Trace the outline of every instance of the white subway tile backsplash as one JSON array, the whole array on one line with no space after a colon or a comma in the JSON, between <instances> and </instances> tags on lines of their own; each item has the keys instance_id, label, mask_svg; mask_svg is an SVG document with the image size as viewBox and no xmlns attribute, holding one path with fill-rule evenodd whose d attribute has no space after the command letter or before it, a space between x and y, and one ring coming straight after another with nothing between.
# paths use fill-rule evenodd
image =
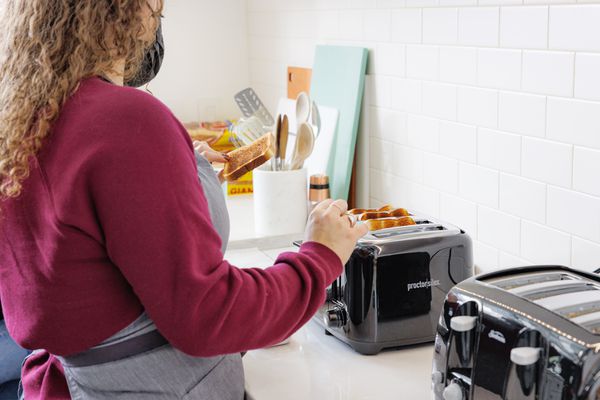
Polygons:
<instances>
[{"instance_id":1,"label":"white subway tile backsplash","mask_svg":"<svg viewBox=\"0 0 600 400\"><path fill-rule=\"evenodd\" d=\"M540 49L547 48L548 44L548 7L536 6L526 7L521 6L517 7L502 7L501 12L500 35L500 44L503 47L518 48L533 48Z\"/></svg>"},{"instance_id":2,"label":"white subway tile backsplash","mask_svg":"<svg viewBox=\"0 0 600 400\"><path fill-rule=\"evenodd\" d=\"M558 98L548 98L547 136L552 139L577 145L591 147L600 149L600 115L600 103L595 102Z\"/></svg>"},{"instance_id":3,"label":"white subway tile backsplash","mask_svg":"<svg viewBox=\"0 0 600 400\"><path fill-rule=\"evenodd\" d=\"M391 142L402 144L406 144L408 141L407 128L407 114L387 109L371 107L370 116L370 124L371 136Z\"/></svg>"},{"instance_id":4,"label":"white subway tile backsplash","mask_svg":"<svg viewBox=\"0 0 600 400\"><path fill-rule=\"evenodd\" d=\"M424 183L429 186L446 193L456 193L458 189L458 161L454 159L427 152L424 152Z\"/></svg>"},{"instance_id":5,"label":"white subway tile backsplash","mask_svg":"<svg viewBox=\"0 0 600 400\"><path fill-rule=\"evenodd\" d=\"M499 129L530 136L544 137L546 130L546 97L513 92L500 92L499 97Z\"/></svg>"},{"instance_id":6,"label":"white subway tile backsplash","mask_svg":"<svg viewBox=\"0 0 600 400\"><path fill-rule=\"evenodd\" d=\"M422 108L422 82L418 80L402 79L393 79L391 87L391 94L392 108L399 110L410 112L421 112Z\"/></svg>"},{"instance_id":7,"label":"white subway tile backsplash","mask_svg":"<svg viewBox=\"0 0 600 400\"><path fill-rule=\"evenodd\" d=\"M395 149L395 154L393 166L393 173L399 176L410 180L419 183L423 182L424 164L424 155L423 151L404 146L397 146Z\"/></svg>"},{"instance_id":8,"label":"white subway tile backsplash","mask_svg":"<svg viewBox=\"0 0 600 400\"><path fill-rule=\"evenodd\" d=\"M546 185L538 182L513 175L500 174L500 209L510 214L535 221L541 223L545 223L546 217Z\"/></svg>"},{"instance_id":9,"label":"white subway tile backsplash","mask_svg":"<svg viewBox=\"0 0 600 400\"><path fill-rule=\"evenodd\" d=\"M596 243L585 240L575 237L572 238L572 255L571 266L574 268L581 269L590 272L594 272L600 268L600 245Z\"/></svg>"},{"instance_id":10,"label":"white subway tile backsplash","mask_svg":"<svg viewBox=\"0 0 600 400\"><path fill-rule=\"evenodd\" d=\"M439 149L439 122L437 119L413 115L409 114L407 119L408 139L408 144L413 147L424 151L437 152Z\"/></svg>"},{"instance_id":11,"label":"white subway tile backsplash","mask_svg":"<svg viewBox=\"0 0 600 400\"><path fill-rule=\"evenodd\" d=\"M458 37L458 10L454 8L427 8L423 10L423 43L436 44L453 44L457 43Z\"/></svg>"},{"instance_id":12,"label":"white subway tile backsplash","mask_svg":"<svg viewBox=\"0 0 600 400\"><path fill-rule=\"evenodd\" d=\"M571 145L563 144L549 141L524 137L522 145L522 172L523 176L551 184L570 188L572 183L573 149Z\"/></svg>"},{"instance_id":13,"label":"white subway tile backsplash","mask_svg":"<svg viewBox=\"0 0 600 400\"><path fill-rule=\"evenodd\" d=\"M600 17L600 5L594 4L584 5L550 6L550 13L549 40L549 47L552 49L562 50L587 51L600 51Z\"/></svg>"},{"instance_id":14,"label":"white subway tile backsplash","mask_svg":"<svg viewBox=\"0 0 600 400\"><path fill-rule=\"evenodd\" d=\"M499 268L502 269L512 268L526 266L533 264L532 262L516 256L506 253L500 251L499 262Z\"/></svg>"},{"instance_id":15,"label":"white subway tile backsplash","mask_svg":"<svg viewBox=\"0 0 600 400\"><path fill-rule=\"evenodd\" d=\"M370 155L370 167L389 173L393 172L394 147L392 143L373 137L372 136L369 147Z\"/></svg>"},{"instance_id":16,"label":"white subway tile backsplash","mask_svg":"<svg viewBox=\"0 0 600 400\"><path fill-rule=\"evenodd\" d=\"M345 40L362 40L364 36L364 12L361 10L346 10L339 13L339 38Z\"/></svg>"},{"instance_id":17,"label":"white subway tile backsplash","mask_svg":"<svg viewBox=\"0 0 600 400\"><path fill-rule=\"evenodd\" d=\"M435 46L411 45L407 45L407 76L410 78L430 80L437 80L439 73L439 48Z\"/></svg>"},{"instance_id":18,"label":"white subway tile backsplash","mask_svg":"<svg viewBox=\"0 0 600 400\"><path fill-rule=\"evenodd\" d=\"M439 0L439 5L442 6L473 6L477 5L477 0Z\"/></svg>"},{"instance_id":19,"label":"white subway tile backsplash","mask_svg":"<svg viewBox=\"0 0 600 400\"><path fill-rule=\"evenodd\" d=\"M391 79L388 77L376 75L372 75L367 78L370 80L370 84L368 85L370 92L370 99L371 97L370 105L375 106L389 108L391 107L391 98L392 92Z\"/></svg>"},{"instance_id":20,"label":"white subway tile backsplash","mask_svg":"<svg viewBox=\"0 0 600 400\"><path fill-rule=\"evenodd\" d=\"M498 123L498 91L467 87L459 87L458 92L458 121L483 127L496 128Z\"/></svg>"},{"instance_id":21,"label":"white subway tile backsplash","mask_svg":"<svg viewBox=\"0 0 600 400\"><path fill-rule=\"evenodd\" d=\"M600 196L600 151L592 150L584 148L575 147L574 152L574 157L573 188L578 191L591 194L596 196Z\"/></svg>"},{"instance_id":22,"label":"white subway tile backsplash","mask_svg":"<svg viewBox=\"0 0 600 400\"><path fill-rule=\"evenodd\" d=\"M521 168L521 136L482 128L478 133L478 164L482 166L514 174L520 174Z\"/></svg>"},{"instance_id":23,"label":"white subway tile backsplash","mask_svg":"<svg viewBox=\"0 0 600 400\"><path fill-rule=\"evenodd\" d=\"M519 89L521 85L521 67L522 63L520 50L490 49L480 49L478 52L478 82L479 86L504 89Z\"/></svg>"},{"instance_id":24,"label":"white subway tile backsplash","mask_svg":"<svg viewBox=\"0 0 600 400\"><path fill-rule=\"evenodd\" d=\"M499 265L499 252L497 248L492 246L487 245L480 242L481 241L473 240L473 249L475 264L476 268L480 270L483 273L492 272L498 269Z\"/></svg>"},{"instance_id":25,"label":"white subway tile backsplash","mask_svg":"<svg viewBox=\"0 0 600 400\"><path fill-rule=\"evenodd\" d=\"M453 85L430 82L423 82L422 90L423 92L423 113L427 114L427 115L447 120L456 120L457 114L457 87Z\"/></svg>"},{"instance_id":26,"label":"white subway tile backsplash","mask_svg":"<svg viewBox=\"0 0 600 400\"><path fill-rule=\"evenodd\" d=\"M505 213L485 207L480 206L478 209L478 240L486 244L491 245L499 249L512 254L518 255L520 251L521 225L521 220Z\"/></svg>"},{"instance_id":27,"label":"white subway tile backsplash","mask_svg":"<svg viewBox=\"0 0 600 400\"><path fill-rule=\"evenodd\" d=\"M406 6L409 7L432 7L438 5L438 0L406 0Z\"/></svg>"},{"instance_id":28,"label":"white subway tile backsplash","mask_svg":"<svg viewBox=\"0 0 600 400\"><path fill-rule=\"evenodd\" d=\"M527 221L522 221L521 256L537 264L544 265L570 265L571 259L571 238L569 235L547 227Z\"/></svg>"},{"instance_id":29,"label":"white subway tile backsplash","mask_svg":"<svg viewBox=\"0 0 600 400\"><path fill-rule=\"evenodd\" d=\"M473 238L477 237L477 205L474 203L463 199L459 197L442 193L440 197L440 218L456 225L465 231Z\"/></svg>"},{"instance_id":30,"label":"white subway tile backsplash","mask_svg":"<svg viewBox=\"0 0 600 400\"><path fill-rule=\"evenodd\" d=\"M249 81L272 111L285 92L287 66L312 66L315 44L367 47L370 51L361 135L367 135L370 155L370 204L393 203L444 219L465 229L474 239L475 263L485 271L514 266L541 263L569 264L590 270L600 262L600 137L600 0L329 0L290 2L271 0L249 0L247 13L248 33Z\"/></svg>"},{"instance_id":31,"label":"white subway tile backsplash","mask_svg":"<svg viewBox=\"0 0 600 400\"><path fill-rule=\"evenodd\" d=\"M549 186L548 192L547 224L551 227L570 233L595 242L600 242L600 199L591 196L560 188Z\"/></svg>"},{"instance_id":32,"label":"white subway tile backsplash","mask_svg":"<svg viewBox=\"0 0 600 400\"><path fill-rule=\"evenodd\" d=\"M551 4L560 4L575 3L578 1L576 0L524 0L524 4L542 4L546 5Z\"/></svg>"},{"instance_id":33,"label":"white subway tile backsplash","mask_svg":"<svg viewBox=\"0 0 600 400\"><path fill-rule=\"evenodd\" d=\"M439 126L440 132L440 153L453 158L475 164L477 157L477 130L474 126L445 121L441 121Z\"/></svg>"},{"instance_id":34,"label":"white subway tile backsplash","mask_svg":"<svg viewBox=\"0 0 600 400\"><path fill-rule=\"evenodd\" d=\"M600 54L593 54L577 53L576 57L575 74L575 97L583 99L600 100L600 74L597 72L600 71Z\"/></svg>"},{"instance_id":35,"label":"white subway tile backsplash","mask_svg":"<svg viewBox=\"0 0 600 400\"><path fill-rule=\"evenodd\" d=\"M439 198L439 192L423 185L399 178L398 179L395 187L396 193L395 198L390 201L394 204L402 204L402 206L413 210L418 213L435 217L439 217L439 207L440 203Z\"/></svg>"},{"instance_id":36,"label":"white subway tile backsplash","mask_svg":"<svg viewBox=\"0 0 600 400\"><path fill-rule=\"evenodd\" d=\"M396 10L392 12L392 40L401 43L422 43L422 10L417 8L409 9Z\"/></svg>"},{"instance_id":37,"label":"white subway tile backsplash","mask_svg":"<svg viewBox=\"0 0 600 400\"><path fill-rule=\"evenodd\" d=\"M574 57L574 53L560 52L534 51L525 51L523 55L523 90L538 93L557 96L569 97L573 96Z\"/></svg>"},{"instance_id":38,"label":"white subway tile backsplash","mask_svg":"<svg viewBox=\"0 0 600 400\"><path fill-rule=\"evenodd\" d=\"M462 197L468 200L481 204L497 208L499 201L499 173L496 171L461 162L459 166L459 192Z\"/></svg>"},{"instance_id":39,"label":"white subway tile backsplash","mask_svg":"<svg viewBox=\"0 0 600 400\"><path fill-rule=\"evenodd\" d=\"M463 8L459 9L459 33L458 42L463 45L482 46L498 46L499 38L499 8L495 7L480 7L478 8Z\"/></svg>"},{"instance_id":40,"label":"white subway tile backsplash","mask_svg":"<svg viewBox=\"0 0 600 400\"><path fill-rule=\"evenodd\" d=\"M440 47L439 63L440 75L440 80L452 83L471 84L476 84L477 80L477 49L469 47L445 47Z\"/></svg>"},{"instance_id":41,"label":"white subway tile backsplash","mask_svg":"<svg viewBox=\"0 0 600 400\"><path fill-rule=\"evenodd\" d=\"M364 15L364 39L376 41L389 41L391 38L391 12L388 10L367 10Z\"/></svg>"},{"instance_id":42,"label":"white subway tile backsplash","mask_svg":"<svg viewBox=\"0 0 600 400\"><path fill-rule=\"evenodd\" d=\"M382 171L374 169L370 169L369 180L370 188L370 192L371 196L377 199L382 200L384 197L385 189L390 181L386 179L385 175Z\"/></svg>"},{"instance_id":43,"label":"white subway tile backsplash","mask_svg":"<svg viewBox=\"0 0 600 400\"><path fill-rule=\"evenodd\" d=\"M374 51L371 52L369 60L370 64L369 72L372 74L402 77L406 76L406 49L405 45L392 43L378 43Z\"/></svg>"}]
</instances>

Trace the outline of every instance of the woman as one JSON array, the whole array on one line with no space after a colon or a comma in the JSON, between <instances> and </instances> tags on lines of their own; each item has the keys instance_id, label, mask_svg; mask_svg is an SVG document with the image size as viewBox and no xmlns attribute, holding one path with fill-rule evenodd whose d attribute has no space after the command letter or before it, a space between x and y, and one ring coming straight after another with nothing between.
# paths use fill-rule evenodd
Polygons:
<instances>
[{"instance_id":1,"label":"woman","mask_svg":"<svg viewBox=\"0 0 600 400\"><path fill-rule=\"evenodd\" d=\"M21 374L21 366L24 359L30 352L21 348L15 343L8 333L3 317L0 303L0 400L13 400L17 398L17 390L18 384Z\"/></svg>"},{"instance_id":2,"label":"woman","mask_svg":"<svg viewBox=\"0 0 600 400\"><path fill-rule=\"evenodd\" d=\"M1 25L5 33L0 44L0 182L0 295L9 332L23 348L39 349L27 358L22 371L25 399L172 399L241 399L243 395L243 371L239 352L279 343L306 323L324 300L325 288L340 274L359 237L367 232L363 225L352 226L345 214L348 205L342 200L321 203L311 215L300 252L281 254L272 268L239 270L222 259L227 236L227 224L222 201L215 193L216 177L202 157L197 160L205 166L197 170L192 144L183 127L165 106L142 91L123 87L124 82L142 82L157 72L161 55L156 36L162 4L161 0L7 0ZM220 155L204 149L206 159L221 159Z\"/></svg>"}]
</instances>

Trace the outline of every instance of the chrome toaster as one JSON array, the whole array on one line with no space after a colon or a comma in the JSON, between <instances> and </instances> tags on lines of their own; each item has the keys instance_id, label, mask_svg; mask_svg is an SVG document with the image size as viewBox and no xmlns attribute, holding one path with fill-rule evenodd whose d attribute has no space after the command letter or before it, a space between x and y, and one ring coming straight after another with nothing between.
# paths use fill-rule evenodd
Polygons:
<instances>
[{"instance_id":1,"label":"chrome toaster","mask_svg":"<svg viewBox=\"0 0 600 400\"><path fill-rule=\"evenodd\" d=\"M431 218L411 215L416 225L397 227L371 232L359 241L341 276L327 290L326 301L314 317L324 328L326 333L335 336L362 354L375 354L386 348L434 341L438 318L447 293L454 285L473 275L472 241L468 235L456 226Z\"/></svg>"},{"instance_id":2,"label":"chrome toaster","mask_svg":"<svg viewBox=\"0 0 600 400\"><path fill-rule=\"evenodd\" d=\"M557 266L539 266L511 269L470 279L453 288L448 295L440 317L435 345L432 380L435 399L456 400L468 399L485 400L534 400L600 400L600 278L596 275Z\"/></svg>"}]
</instances>

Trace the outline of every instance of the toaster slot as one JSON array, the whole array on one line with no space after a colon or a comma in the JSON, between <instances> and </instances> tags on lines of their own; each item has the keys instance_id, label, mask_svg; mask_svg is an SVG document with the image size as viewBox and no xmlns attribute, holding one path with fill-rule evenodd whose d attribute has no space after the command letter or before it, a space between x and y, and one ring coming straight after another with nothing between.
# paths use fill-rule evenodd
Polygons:
<instances>
[{"instance_id":1,"label":"toaster slot","mask_svg":"<svg viewBox=\"0 0 600 400\"><path fill-rule=\"evenodd\" d=\"M585 314L572 319L572 321L585 327L590 326L595 326L600 324L600 312L593 312L591 313Z\"/></svg>"},{"instance_id":2,"label":"toaster slot","mask_svg":"<svg viewBox=\"0 0 600 400\"><path fill-rule=\"evenodd\" d=\"M587 304L582 304L570 307L563 308L555 311L560 315L568 319L574 320L582 316L593 313L600 312L600 304L592 303L585 303Z\"/></svg>"},{"instance_id":3,"label":"toaster slot","mask_svg":"<svg viewBox=\"0 0 600 400\"><path fill-rule=\"evenodd\" d=\"M571 282L568 285L549 287L546 289L541 288L526 295L521 296L533 301L549 297L561 295L570 293L590 291L597 290L594 286L587 284L583 282Z\"/></svg>"},{"instance_id":4,"label":"toaster slot","mask_svg":"<svg viewBox=\"0 0 600 400\"><path fill-rule=\"evenodd\" d=\"M582 291L547 297L535 300L535 303L552 311L568 307L572 307L586 303L600 302L600 290L589 290L587 291Z\"/></svg>"},{"instance_id":5,"label":"toaster slot","mask_svg":"<svg viewBox=\"0 0 600 400\"><path fill-rule=\"evenodd\" d=\"M588 284L585 282L573 280L559 280L555 281L548 281L521 286L510 290L511 293L519 295L524 297L531 298L541 293L547 293L552 291L569 290L575 288L580 288L584 287Z\"/></svg>"},{"instance_id":6,"label":"toaster slot","mask_svg":"<svg viewBox=\"0 0 600 400\"><path fill-rule=\"evenodd\" d=\"M502 289L510 291L514 291L523 287L547 282L568 281L578 280L569 274L558 272L548 272L546 273L541 273L520 275L510 278L505 278L488 282ZM526 290L525 288L520 290Z\"/></svg>"},{"instance_id":7,"label":"toaster slot","mask_svg":"<svg viewBox=\"0 0 600 400\"><path fill-rule=\"evenodd\" d=\"M411 225L407 226L384 229L377 231L372 233L372 236L378 239L382 239L389 238L394 236L398 236L418 233L436 231L442 231L446 229L442 225L430 223L429 221L415 221L418 225Z\"/></svg>"}]
</instances>

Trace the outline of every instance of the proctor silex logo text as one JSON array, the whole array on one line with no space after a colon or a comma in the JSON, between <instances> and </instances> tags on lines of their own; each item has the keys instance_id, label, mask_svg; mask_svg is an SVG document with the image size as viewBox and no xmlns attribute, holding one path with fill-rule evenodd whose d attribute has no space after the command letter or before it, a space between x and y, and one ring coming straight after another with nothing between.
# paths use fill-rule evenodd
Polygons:
<instances>
[{"instance_id":1,"label":"proctor silex logo text","mask_svg":"<svg viewBox=\"0 0 600 400\"><path fill-rule=\"evenodd\" d=\"M431 280L429 281L422 281L414 283L408 283L407 286L408 292L415 289L420 289L429 288L433 287L440 286L440 281L438 280Z\"/></svg>"}]
</instances>

